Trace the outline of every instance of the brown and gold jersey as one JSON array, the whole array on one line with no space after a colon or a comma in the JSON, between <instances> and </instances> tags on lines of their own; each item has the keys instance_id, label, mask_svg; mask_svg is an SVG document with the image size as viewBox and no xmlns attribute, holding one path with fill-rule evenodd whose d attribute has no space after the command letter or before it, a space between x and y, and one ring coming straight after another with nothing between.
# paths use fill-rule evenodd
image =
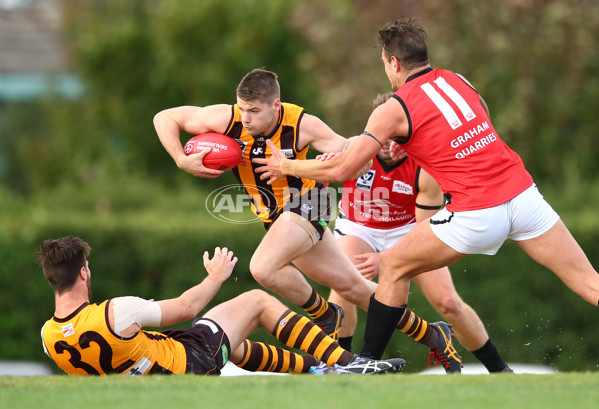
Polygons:
<instances>
[{"instance_id":1,"label":"brown and gold jersey","mask_svg":"<svg viewBox=\"0 0 599 409\"><path fill-rule=\"evenodd\" d=\"M110 299L100 304L85 303L67 317L63 318L53 317L44 324L41 335L45 351L63 371L72 375L104 375L114 373L129 375L142 375L152 373L186 373L186 351L181 343L159 332L141 330L129 339L117 335L108 325L108 310Z\"/></svg>"},{"instance_id":2,"label":"brown and gold jersey","mask_svg":"<svg viewBox=\"0 0 599 409\"><path fill-rule=\"evenodd\" d=\"M273 218L293 196L301 196L316 186L315 180L287 176L269 185L259 178L260 174L253 170L261 165L252 163L252 159L270 157L272 153L270 149L266 144L266 139L270 139L289 159L305 159L309 146L304 147L301 151L298 151L298 133L300 123L305 111L301 107L287 103L282 103L279 120L270 136L251 136L242 125L240 112L237 103L232 108L232 119L226 131L226 135L236 139L242 148L243 156L238 166L233 169L234 175L243 186L246 192L252 199L252 211L265 223L271 222Z\"/></svg>"}]
</instances>

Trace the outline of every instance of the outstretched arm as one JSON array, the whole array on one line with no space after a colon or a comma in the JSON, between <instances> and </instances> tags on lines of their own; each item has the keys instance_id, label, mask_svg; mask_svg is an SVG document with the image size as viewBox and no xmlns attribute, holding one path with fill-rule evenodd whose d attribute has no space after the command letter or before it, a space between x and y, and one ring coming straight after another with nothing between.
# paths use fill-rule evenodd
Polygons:
<instances>
[{"instance_id":1,"label":"outstretched arm","mask_svg":"<svg viewBox=\"0 0 599 409\"><path fill-rule=\"evenodd\" d=\"M269 179L269 185L286 175L292 175L327 182L339 182L355 177L379 151L382 146L392 137L406 135L408 127L407 119L399 103L392 99L378 107L372 112L366 127L366 133L353 137L345 150L342 154L326 161L316 160L299 160L293 161L286 159L282 153L276 151L273 144L268 144L274 153L271 157L252 159L256 163L263 166L255 168L257 172L262 173L261 179Z\"/></svg>"},{"instance_id":2,"label":"outstretched arm","mask_svg":"<svg viewBox=\"0 0 599 409\"><path fill-rule=\"evenodd\" d=\"M155 115L153 123L161 143L180 169L197 177L214 178L219 176L223 171L206 168L203 164L203 158L210 150L188 156L184 153L180 138L180 130L193 135L209 132L223 133L231 118L231 106L222 104L204 107L184 106L164 110Z\"/></svg>"},{"instance_id":3,"label":"outstretched arm","mask_svg":"<svg viewBox=\"0 0 599 409\"><path fill-rule=\"evenodd\" d=\"M349 140L334 132L329 126L316 116L304 114L299 128L298 145L298 149L302 151L305 146L309 145L321 153L338 152L343 151Z\"/></svg>"},{"instance_id":4,"label":"outstretched arm","mask_svg":"<svg viewBox=\"0 0 599 409\"><path fill-rule=\"evenodd\" d=\"M165 326L174 324L194 318L214 297L223 283L230 275L237 261L237 257L233 257L233 252L226 249L217 247L211 260L207 251L203 254L204 265L209 275L199 284L187 290L178 297L160 301L146 300L136 297L122 297L114 298L110 304L109 321L112 329L118 334L124 337L130 337L134 335L145 326Z\"/></svg>"},{"instance_id":5,"label":"outstretched arm","mask_svg":"<svg viewBox=\"0 0 599 409\"><path fill-rule=\"evenodd\" d=\"M169 325L194 318L212 299L216 294L225 280L230 276L235 265L238 259L226 247L221 249L217 247L214 252L214 256L210 260L208 252L204 252L203 259L208 275L201 283L189 289L176 298L162 301L158 301L162 312L161 326Z\"/></svg>"}]
</instances>

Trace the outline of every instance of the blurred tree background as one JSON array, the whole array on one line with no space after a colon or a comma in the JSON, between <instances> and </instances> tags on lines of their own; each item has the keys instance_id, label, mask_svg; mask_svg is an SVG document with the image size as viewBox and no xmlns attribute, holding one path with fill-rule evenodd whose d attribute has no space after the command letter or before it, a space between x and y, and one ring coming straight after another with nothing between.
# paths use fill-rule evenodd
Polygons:
<instances>
[{"instance_id":1,"label":"blurred tree background","mask_svg":"<svg viewBox=\"0 0 599 409\"><path fill-rule=\"evenodd\" d=\"M33 261L33 252L42 239L70 234L83 236L94 248L95 300L129 293L151 298L173 297L202 277L201 253L216 244L232 247L240 257L234 280L224 286L215 303L257 285L247 271L247 264L264 231L260 225L232 226L209 217L204 206L205 197L216 187L234 183L230 172L215 180L197 180L178 170L161 145L152 126L152 118L159 110L180 105L203 105L235 102L235 87L245 73L260 66L279 73L283 100L299 104L347 137L361 132L369 115L372 97L389 90L375 34L384 23L406 16L417 16L427 31L432 65L464 74L487 101L496 128L504 140L521 155L544 195L562 216L595 265L599 267L599 217L593 205L599 197L598 173L599 93L599 3L586 0L507 0L499 4L472 1L358 0L305 1L265 0L140 1L101 0L88 2L64 0L60 4L64 39L71 67L83 83L84 95L75 101L50 93L32 101L0 101L0 268L3 347L0 359L42 359L38 329L52 313L52 294ZM599 332L595 310L565 288L556 277L526 258L513 243L507 243L497 257L472 256L452 268L456 285L464 299L476 309L508 361L551 364L562 370L595 370L599 365ZM423 368L427 352L396 335L388 352L407 356L410 371ZM415 288L411 301L415 310L434 320L435 314ZM462 348L466 362L475 362Z\"/></svg>"}]
</instances>

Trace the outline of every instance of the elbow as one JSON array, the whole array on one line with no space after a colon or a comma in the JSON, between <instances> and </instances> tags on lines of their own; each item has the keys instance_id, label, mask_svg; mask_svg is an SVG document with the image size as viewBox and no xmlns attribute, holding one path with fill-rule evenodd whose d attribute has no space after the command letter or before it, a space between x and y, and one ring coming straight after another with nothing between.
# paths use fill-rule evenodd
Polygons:
<instances>
[{"instance_id":1,"label":"elbow","mask_svg":"<svg viewBox=\"0 0 599 409\"><path fill-rule=\"evenodd\" d=\"M193 319L197 316L198 312L191 308L187 308L183 311L182 312L181 321L188 321Z\"/></svg>"},{"instance_id":2,"label":"elbow","mask_svg":"<svg viewBox=\"0 0 599 409\"><path fill-rule=\"evenodd\" d=\"M179 321L186 321L191 320L195 318L199 312L199 308L191 303L187 302L182 302L179 309Z\"/></svg>"},{"instance_id":3,"label":"elbow","mask_svg":"<svg viewBox=\"0 0 599 409\"><path fill-rule=\"evenodd\" d=\"M161 111L154 115L153 119L153 123L155 127L159 124L162 119L165 111Z\"/></svg>"}]
</instances>

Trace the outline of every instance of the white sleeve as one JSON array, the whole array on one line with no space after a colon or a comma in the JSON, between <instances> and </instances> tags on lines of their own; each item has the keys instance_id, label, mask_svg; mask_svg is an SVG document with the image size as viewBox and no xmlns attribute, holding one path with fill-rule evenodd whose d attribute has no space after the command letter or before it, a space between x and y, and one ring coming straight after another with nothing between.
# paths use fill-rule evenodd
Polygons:
<instances>
[{"instance_id":1,"label":"white sleeve","mask_svg":"<svg viewBox=\"0 0 599 409\"><path fill-rule=\"evenodd\" d=\"M47 323L47 320L42 327L41 329L41 333L42 343L43 349L45 354L50 357L50 354L46 346L43 336L44 328Z\"/></svg>"},{"instance_id":2,"label":"white sleeve","mask_svg":"<svg viewBox=\"0 0 599 409\"><path fill-rule=\"evenodd\" d=\"M161 322L161 308L157 302L147 300L137 297L127 296L125 297L119 297L112 299L115 327L115 333L121 335L122 331L128 328L135 322L141 328L148 326L159 326Z\"/></svg>"}]
</instances>

